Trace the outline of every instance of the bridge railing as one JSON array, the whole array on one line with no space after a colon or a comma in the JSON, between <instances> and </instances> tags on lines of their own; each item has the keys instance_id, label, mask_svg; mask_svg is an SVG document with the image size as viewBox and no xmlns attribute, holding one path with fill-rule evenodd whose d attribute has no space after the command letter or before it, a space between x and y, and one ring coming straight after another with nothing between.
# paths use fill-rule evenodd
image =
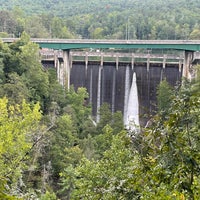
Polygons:
<instances>
[{"instance_id":1,"label":"bridge railing","mask_svg":"<svg viewBox=\"0 0 200 200\"><path fill-rule=\"evenodd\" d=\"M91 51L70 51L70 52L71 61L86 61L84 60L91 61L102 61L103 58L103 61L116 61L117 58L119 63L120 62L130 62L134 59L135 62L144 62L144 60L148 60L153 63L163 63L163 59L166 63L178 63L183 62L184 57L182 54L178 55L168 54L161 54L141 53L127 53L111 52ZM63 57L63 52L58 50L57 51L48 49L43 49L40 51L41 59L44 60L49 60L62 59Z\"/></svg>"}]
</instances>

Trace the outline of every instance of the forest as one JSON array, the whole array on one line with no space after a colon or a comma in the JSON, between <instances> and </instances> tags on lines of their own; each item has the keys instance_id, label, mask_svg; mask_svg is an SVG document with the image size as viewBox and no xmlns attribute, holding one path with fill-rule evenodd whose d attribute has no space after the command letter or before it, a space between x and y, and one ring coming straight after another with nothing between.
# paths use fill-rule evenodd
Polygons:
<instances>
[{"instance_id":1,"label":"forest","mask_svg":"<svg viewBox=\"0 0 200 200\"><path fill-rule=\"evenodd\" d=\"M11 200L28 200L32 199L49 200L103 199L107 200L118 199L161 199L190 199L198 200L200 191L200 148L200 69L200 65L196 66L196 77L193 81L182 80L182 85L172 88L164 79L157 88L157 113L151 117L151 122L147 128L142 127L140 133L131 133L124 129L122 112L111 113L109 105L103 104L99 110L100 120L97 124L92 119L91 106L84 101L89 97L85 88L79 88L76 92L72 86L69 90L64 88L57 82L55 69L42 67L39 57L39 46L30 41L30 36L24 32L19 40L10 44L0 42L0 128L0 199Z\"/></svg>"},{"instance_id":2,"label":"forest","mask_svg":"<svg viewBox=\"0 0 200 200\"><path fill-rule=\"evenodd\" d=\"M33 1L29 0L6 0L8 1L0 0L0 37L19 37L22 32L25 31L32 37L49 38L76 38L99 39L173 39L200 39L200 6L198 0L193 0L189 2L186 0L167 0L169 1L161 0L107 0L102 1L100 0L78 0L74 1L64 0L65 1L57 0L37 0Z\"/></svg>"},{"instance_id":3,"label":"forest","mask_svg":"<svg viewBox=\"0 0 200 200\"><path fill-rule=\"evenodd\" d=\"M72 85L70 89L63 88L58 82L55 69L43 67L40 61L39 46L31 41L30 37L59 38L124 39L200 39L200 21L200 6L198 0L194 0L189 3L185 0L170 1L156 0L147 0L143 1L135 0L106 0L100 1L78 0L74 2L67 0L48 0L44 1L12 0L5 1L0 0L0 37L20 37L14 43L8 44L0 41L0 199L5 200L116 200L198 200L200 193L200 75L200 65L195 65L196 77L190 81L183 79L181 83L174 88L164 79L157 88L157 112L152 116L148 127L141 127L140 133L130 133L124 127L122 113L118 111L112 114L108 104L103 104L99 111L100 121L95 123L92 116L91 105L87 103L88 93L86 88L79 87L76 92Z\"/></svg>"}]
</instances>

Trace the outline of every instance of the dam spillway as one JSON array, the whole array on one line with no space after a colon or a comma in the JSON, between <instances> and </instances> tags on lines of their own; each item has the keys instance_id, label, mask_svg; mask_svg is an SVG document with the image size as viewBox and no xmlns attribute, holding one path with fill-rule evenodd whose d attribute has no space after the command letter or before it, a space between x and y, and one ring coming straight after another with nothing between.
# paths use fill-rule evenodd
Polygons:
<instances>
[{"instance_id":1,"label":"dam spillway","mask_svg":"<svg viewBox=\"0 0 200 200\"><path fill-rule=\"evenodd\" d=\"M103 103L108 103L112 112L121 111L124 117L124 121L126 124L126 116L128 100L131 87L133 80L133 74L135 73L138 97L138 108L141 127L144 126L149 118L149 116L153 114L156 109L156 97L157 87L161 81L165 79L174 87L181 80L183 68L183 58L175 56L157 55L151 55L147 54L143 55L111 53L112 54L104 53L95 53L91 54L87 52L71 52L70 59L70 65L69 82L74 88L76 90L80 87L85 87L89 94L88 103L90 103L92 107L92 113L96 121L99 121L98 110ZM42 60L43 65L53 66L57 69L58 79L61 83L67 77L64 77L64 65L62 59L62 54L57 55L58 59L55 59L55 55L53 55L54 59L52 61L50 54L46 54L46 59ZM106 55L110 59L103 59ZM95 57L95 59L91 59L91 55ZM125 57L129 57L129 59L124 59Z\"/></svg>"},{"instance_id":2,"label":"dam spillway","mask_svg":"<svg viewBox=\"0 0 200 200\"><path fill-rule=\"evenodd\" d=\"M162 64L150 64L149 69L147 69L146 63L135 64L133 69L130 64L120 63L117 70L116 63L106 63L102 66L97 62L88 62L87 69L84 62L73 62L70 75L70 84L74 86L75 90L79 87L86 87L89 94L89 102L91 103L92 107L93 116L98 116L98 112L99 106L104 103L108 103L112 112L121 111L124 115L126 110L125 106L126 102L132 82L133 73L135 73L138 92L139 112L142 126L145 122L145 116L151 115L156 108L156 95L157 87L162 80L166 79L170 84L170 85L175 86L181 79L181 73L180 69L178 65L174 65L166 64L164 70Z\"/></svg>"}]
</instances>

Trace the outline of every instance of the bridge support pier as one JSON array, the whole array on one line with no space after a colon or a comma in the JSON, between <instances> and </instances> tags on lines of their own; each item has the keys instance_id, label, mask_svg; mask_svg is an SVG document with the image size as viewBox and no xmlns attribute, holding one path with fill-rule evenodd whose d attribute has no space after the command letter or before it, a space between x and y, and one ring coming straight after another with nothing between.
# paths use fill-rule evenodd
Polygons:
<instances>
[{"instance_id":1,"label":"bridge support pier","mask_svg":"<svg viewBox=\"0 0 200 200\"><path fill-rule=\"evenodd\" d=\"M55 66L56 64L55 68L56 66L57 75L57 79L59 83L63 86L64 85L63 74L63 70L64 66L63 68L63 63L61 59L57 58L57 59L53 61L56 63Z\"/></svg>"},{"instance_id":2,"label":"bridge support pier","mask_svg":"<svg viewBox=\"0 0 200 200\"><path fill-rule=\"evenodd\" d=\"M64 66L63 73L63 86L67 89L71 88L70 87L70 71L71 69L70 62L71 64L70 59L70 50L63 50L63 68Z\"/></svg>"},{"instance_id":3,"label":"bridge support pier","mask_svg":"<svg viewBox=\"0 0 200 200\"><path fill-rule=\"evenodd\" d=\"M183 69L182 76L187 79L191 79L191 68L194 55L194 52L192 51L185 51L184 54L184 60Z\"/></svg>"}]
</instances>

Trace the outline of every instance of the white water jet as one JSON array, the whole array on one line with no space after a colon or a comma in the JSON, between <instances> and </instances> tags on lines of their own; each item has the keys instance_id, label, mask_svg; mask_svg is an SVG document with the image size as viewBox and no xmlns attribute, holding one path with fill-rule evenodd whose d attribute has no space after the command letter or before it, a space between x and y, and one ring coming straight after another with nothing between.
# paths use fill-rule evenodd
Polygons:
<instances>
[{"instance_id":1,"label":"white water jet","mask_svg":"<svg viewBox=\"0 0 200 200\"><path fill-rule=\"evenodd\" d=\"M132 83L129 94L127 108L126 119L125 124L126 128L132 132L139 132L140 128L139 117L139 109L138 94L136 78L136 74L134 72L133 75Z\"/></svg>"}]
</instances>

